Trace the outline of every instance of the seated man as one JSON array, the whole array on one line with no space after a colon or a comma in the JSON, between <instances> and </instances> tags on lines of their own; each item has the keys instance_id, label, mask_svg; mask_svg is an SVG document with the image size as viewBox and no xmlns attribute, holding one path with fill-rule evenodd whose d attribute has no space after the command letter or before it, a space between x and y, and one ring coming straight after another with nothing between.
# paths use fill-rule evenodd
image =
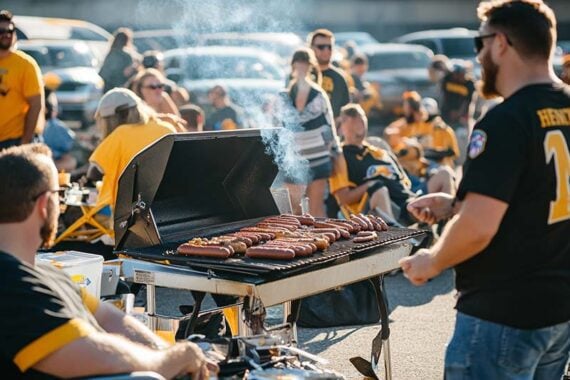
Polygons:
<instances>
[{"instance_id":1,"label":"seated man","mask_svg":"<svg viewBox=\"0 0 570 380\"><path fill-rule=\"evenodd\" d=\"M48 147L39 143L6 149L0 153L0 250L0 285L3 297L0 307L3 325L0 331L0 373L8 379L23 378L69 378L126 373L137 371L153 371L167 378L190 373L202 379L217 371L217 366L206 359L198 347L190 342L178 343L170 347L142 324L109 304L102 303L81 289L62 271L50 265L36 262L36 251L41 246L49 246L55 237L59 212L58 203L58 175Z\"/></svg>"},{"instance_id":2,"label":"seated man","mask_svg":"<svg viewBox=\"0 0 570 380\"><path fill-rule=\"evenodd\" d=\"M90 158L91 165L87 174L88 179L94 181L104 179L99 195L98 203L108 203L114 210L117 194L119 177L132 158L147 146L164 136L175 131L171 125L159 120L152 113L132 91L122 88L115 88L104 95L101 99L95 116L98 125L103 132L103 139Z\"/></svg>"},{"instance_id":3,"label":"seated man","mask_svg":"<svg viewBox=\"0 0 570 380\"><path fill-rule=\"evenodd\" d=\"M330 181L330 190L336 199L345 218L354 213L367 212L378 208L382 216L405 225L409 225L413 222L406 209L406 205L415 195L411 190L411 182L394 155L390 152L366 143L365 139L367 134L368 122L365 114L361 106L356 104L349 104L341 109L341 132L344 138L343 153L336 161L334 171Z\"/></svg>"}]
</instances>

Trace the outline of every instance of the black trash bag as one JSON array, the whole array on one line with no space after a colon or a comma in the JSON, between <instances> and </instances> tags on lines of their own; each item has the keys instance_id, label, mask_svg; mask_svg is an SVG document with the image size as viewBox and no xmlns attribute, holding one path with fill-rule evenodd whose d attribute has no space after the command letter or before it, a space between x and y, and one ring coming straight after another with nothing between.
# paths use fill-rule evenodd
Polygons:
<instances>
[{"instance_id":1,"label":"black trash bag","mask_svg":"<svg viewBox=\"0 0 570 380\"><path fill-rule=\"evenodd\" d=\"M181 340L185 339L192 334L199 334L204 335L206 339L214 339L222 337L226 337L231 338L231 330L222 311L218 311L205 313L197 318L197 321L193 332L189 330L190 319L181 320L176 335L176 340ZM180 308L182 313L187 314L192 313L192 306L181 305Z\"/></svg>"},{"instance_id":2,"label":"black trash bag","mask_svg":"<svg viewBox=\"0 0 570 380\"><path fill-rule=\"evenodd\" d=\"M351 325L374 324L380 322L380 316L377 304L376 295L372 284L367 279L341 288L305 298L302 300L297 324L302 327L311 327L315 328L324 327L330 327Z\"/></svg>"}]
</instances>

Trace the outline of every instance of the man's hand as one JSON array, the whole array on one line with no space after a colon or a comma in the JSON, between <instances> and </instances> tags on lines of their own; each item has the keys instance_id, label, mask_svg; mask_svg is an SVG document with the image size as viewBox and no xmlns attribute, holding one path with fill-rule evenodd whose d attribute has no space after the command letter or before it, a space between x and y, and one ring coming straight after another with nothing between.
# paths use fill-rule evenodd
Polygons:
<instances>
[{"instance_id":1,"label":"man's hand","mask_svg":"<svg viewBox=\"0 0 570 380\"><path fill-rule=\"evenodd\" d=\"M404 273L404 276L410 280L413 285L420 286L426 283L430 279L438 275L442 271L436 267L433 255L426 249L420 249L415 255L404 258L399 261L399 263Z\"/></svg>"},{"instance_id":2,"label":"man's hand","mask_svg":"<svg viewBox=\"0 0 570 380\"><path fill-rule=\"evenodd\" d=\"M218 374L219 368L216 363L206 358L202 351L196 344L188 342L189 343L185 343L187 347L186 353L188 357L188 365L186 371L192 375L192 379L203 380L209 379L212 374Z\"/></svg>"},{"instance_id":3,"label":"man's hand","mask_svg":"<svg viewBox=\"0 0 570 380\"><path fill-rule=\"evenodd\" d=\"M445 193L433 193L418 198L412 201L408 204L407 209L413 217L422 222L433 224L448 218L453 215L453 203L454 197Z\"/></svg>"}]
</instances>

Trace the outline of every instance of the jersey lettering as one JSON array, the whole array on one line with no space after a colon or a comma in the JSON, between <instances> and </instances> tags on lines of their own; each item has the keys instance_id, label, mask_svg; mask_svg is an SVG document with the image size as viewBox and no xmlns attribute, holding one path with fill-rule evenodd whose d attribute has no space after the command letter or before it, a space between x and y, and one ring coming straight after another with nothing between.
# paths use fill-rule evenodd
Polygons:
<instances>
[{"instance_id":1,"label":"jersey lettering","mask_svg":"<svg viewBox=\"0 0 570 380\"><path fill-rule=\"evenodd\" d=\"M567 142L561 131L554 130L547 133L544 142L547 165L552 160L554 163L556 178L556 199L550 203L550 208L548 221L548 225L570 219L570 154Z\"/></svg>"}]
</instances>

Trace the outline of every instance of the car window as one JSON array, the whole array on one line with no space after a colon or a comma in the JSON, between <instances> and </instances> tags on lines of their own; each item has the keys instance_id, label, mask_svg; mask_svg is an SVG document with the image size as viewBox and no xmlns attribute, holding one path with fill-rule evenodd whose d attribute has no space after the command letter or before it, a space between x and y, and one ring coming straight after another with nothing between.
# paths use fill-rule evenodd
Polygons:
<instances>
[{"instance_id":1,"label":"car window","mask_svg":"<svg viewBox=\"0 0 570 380\"><path fill-rule=\"evenodd\" d=\"M72 26L69 31L70 39L80 40L93 41L107 41L107 39L103 36L87 28Z\"/></svg>"},{"instance_id":2,"label":"car window","mask_svg":"<svg viewBox=\"0 0 570 380\"><path fill-rule=\"evenodd\" d=\"M235 78L266 79L280 80L283 79L283 71L275 64L257 57L247 56L236 56L190 55L183 61L182 68L187 79L195 80L202 79ZM168 67L176 67L180 64L176 58L167 63Z\"/></svg>"},{"instance_id":3,"label":"car window","mask_svg":"<svg viewBox=\"0 0 570 380\"><path fill-rule=\"evenodd\" d=\"M424 52L388 52L384 53L378 53L368 57L369 59L369 71L409 68L427 68L431 60L428 54Z\"/></svg>"},{"instance_id":4,"label":"car window","mask_svg":"<svg viewBox=\"0 0 570 380\"><path fill-rule=\"evenodd\" d=\"M411 43L421 45L426 47L433 51L436 55L439 51L439 50L437 45L435 41L426 39L421 39L423 40L417 40L409 42Z\"/></svg>"},{"instance_id":5,"label":"car window","mask_svg":"<svg viewBox=\"0 0 570 380\"><path fill-rule=\"evenodd\" d=\"M72 46L66 46L64 47L41 47L36 49L24 47L20 49L33 57L41 68L49 67L54 68L88 67L94 67L95 60L93 56L87 48Z\"/></svg>"},{"instance_id":6,"label":"car window","mask_svg":"<svg viewBox=\"0 0 570 380\"><path fill-rule=\"evenodd\" d=\"M450 58L461 58L473 56L475 55L474 44L472 37L467 37L463 38L452 38L442 39L441 44L442 42L443 53Z\"/></svg>"},{"instance_id":7,"label":"car window","mask_svg":"<svg viewBox=\"0 0 570 380\"><path fill-rule=\"evenodd\" d=\"M268 52L274 53L282 57L289 58L293 53L297 46L291 44L270 40L239 39L233 38L228 39L220 38L209 38L204 40L204 45L211 46L230 46L253 47Z\"/></svg>"}]
</instances>

